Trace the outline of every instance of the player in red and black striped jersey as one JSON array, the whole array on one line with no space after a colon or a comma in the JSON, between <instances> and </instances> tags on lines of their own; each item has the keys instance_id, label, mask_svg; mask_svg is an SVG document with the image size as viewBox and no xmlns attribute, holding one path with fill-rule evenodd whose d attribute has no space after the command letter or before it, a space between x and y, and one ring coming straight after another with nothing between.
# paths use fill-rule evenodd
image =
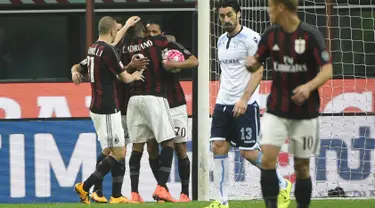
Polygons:
<instances>
[{"instance_id":1,"label":"player in red and black striped jersey","mask_svg":"<svg viewBox=\"0 0 375 208\"><path fill-rule=\"evenodd\" d=\"M139 36L128 40L123 48L123 59L124 63L129 63L133 56L140 54L143 57L149 57L150 62L147 68L144 73L145 77L145 82L136 82L131 85L131 96L136 95L152 95L157 96L166 97L166 94L168 85L165 79L166 74L168 73L164 68L162 64L162 51L167 47L168 43L167 39L162 36L153 36L155 37L147 36Z\"/></svg>"},{"instance_id":2,"label":"player in red and black striped jersey","mask_svg":"<svg viewBox=\"0 0 375 208\"><path fill-rule=\"evenodd\" d=\"M121 121L121 115L119 111L119 105L118 96L116 91L117 79L122 81L128 83L138 80L143 80L142 71L131 74L127 73L115 48L111 45L115 40L117 34L116 21L111 17L106 16L100 19L98 27L99 29L99 39L89 48L87 57L85 61L81 62L79 69L88 74L91 82L92 96L90 108L90 115L97 133L103 150L108 149L111 153L103 159L97 166L95 170L86 181L76 184L75 189L83 203L90 204L89 193L89 189L95 184L100 183L105 175L111 170L112 176L115 180L113 184L112 194L110 203L128 203L129 201L126 197L122 196L121 190L123 178L125 171L125 139ZM72 78L82 77L76 66L72 68Z\"/></svg>"},{"instance_id":3,"label":"player in red and black striped jersey","mask_svg":"<svg viewBox=\"0 0 375 208\"><path fill-rule=\"evenodd\" d=\"M136 82L130 86L130 98L127 111L127 121L129 133L129 137L133 142L133 149L132 156L136 151L140 156L143 151L143 144L151 139L155 139L162 147L159 159L160 168L157 174L158 185L152 197L157 198L167 201L174 201L166 187L172 163L174 147L173 139L175 138L174 125L170 112L168 102L166 98L167 92L169 86L167 78L168 71L162 66L162 51L167 47L168 43L166 38L162 36L146 36L146 29L143 23L139 22L128 31L130 39L126 41L123 50L123 59L125 63L129 62L133 57L148 57L150 61L145 71L145 82ZM136 149L137 144L142 144L142 149ZM130 166L131 175L132 175L134 166Z\"/></svg>"},{"instance_id":4,"label":"player in red and black striped jersey","mask_svg":"<svg viewBox=\"0 0 375 208\"><path fill-rule=\"evenodd\" d=\"M178 73L168 73L166 79L170 86L167 93L167 99L171 110L170 110L175 127L176 137L174 140L176 154L178 158L178 169L181 181L182 190L181 191L179 202L186 202L190 201L189 196L190 163L190 161L186 152L187 132L187 120L188 120L185 96L181 85L179 81ZM180 51L184 55L185 61L183 62L177 62L169 61L163 64L164 68L168 70L175 71L176 67L177 69L192 68L198 66L197 58L193 55L185 48L181 44L177 43L174 37L169 35L165 35L169 43L167 47L164 51L165 52L172 49ZM142 202L143 200L138 191L140 163L143 150L144 144L140 143L135 143L133 146L133 150L129 162L131 173L130 179L131 177L132 200ZM159 167L159 150L157 141L153 139L147 141L150 166L156 178ZM147 25L147 29L150 36L156 36L162 34L161 32L160 25L155 23L151 23Z\"/></svg>"},{"instance_id":5,"label":"player in red and black striped jersey","mask_svg":"<svg viewBox=\"0 0 375 208\"><path fill-rule=\"evenodd\" d=\"M129 143L128 142L128 135L127 131L126 118L125 118L128 99L128 84L124 83L117 79L118 84L116 89L121 113L122 126L124 131L125 140L125 144ZM116 20L117 24L116 28L118 33L117 34L115 40L111 45L115 47L118 51L122 51L122 41L121 37L125 34L129 27L133 26L137 22L141 19L135 16L129 18L124 26L123 26L119 20ZM79 84L82 82L82 78L88 74L87 60L85 58L81 63L77 64L72 67L72 79L75 84ZM91 195L92 200L99 203L107 203L108 201L103 194L102 189L102 182L95 184L93 191ZM126 68L144 68L147 63L147 58L140 60L133 59ZM102 160L106 158L109 155L110 151L108 148L104 148L97 158L96 166L98 166ZM117 174L112 174L112 177L116 175ZM119 183L120 186L120 180Z\"/></svg>"},{"instance_id":6,"label":"player in red and black striped jersey","mask_svg":"<svg viewBox=\"0 0 375 208\"><path fill-rule=\"evenodd\" d=\"M318 121L320 102L318 88L332 77L332 68L331 59L322 34L315 28L301 21L298 17L297 11L298 7L298 0L269 0L269 14L271 22L276 25L269 28L263 35L255 57L249 57L247 61L248 70L254 71L251 82L255 88L259 83L262 77L263 69L260 65L266 58L271 57L273 67L271 92L267 102L267 111L264 116L262 123L260 142L263 153L261 182L263 197L268 208L277 207L276 201L279 189L275 170L277 157L281 147L284 143L286 138L289 138L289 150L294 156L294 165L296 174L295 195L298 208L305 208L309 207L312 191L312 184L309 172L309 164L310 156L317 153L320 147L319 128Z\"/></svg>"}]
</instances>

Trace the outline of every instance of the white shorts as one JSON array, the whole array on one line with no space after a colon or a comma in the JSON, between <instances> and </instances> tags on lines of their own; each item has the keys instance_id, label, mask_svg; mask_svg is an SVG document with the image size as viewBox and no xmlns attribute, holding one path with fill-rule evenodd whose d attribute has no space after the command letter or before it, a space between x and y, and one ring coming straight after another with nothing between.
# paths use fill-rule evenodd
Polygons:
<instances>
[{"instance_id":1,"label":"white shorts","mask_svg":"<svg viewBox=\"0 0 375 208\"><path fill-rule=\"evenodd\" d=\"M129 135L128 133L127 122L126 117L125 115L121 115L122 125L124 132L125 142L126 144L130 143Z\"/></svg>"},{"instance_id":2,"label":"white shorts","mask_svg":"<svg viewBox=\"0 0 375 208\"><path fill-rule=\"evenodd\" d=\"M134 143L144 143L151 139L155 138L158 143L175 138L174 124L171 116L168 102L165 98L149 95L144 96L139 95L135 96L132 96L129 101L127 111L127 122L130 140Z\"/></svg>"},{"instance_id":3,"label":"white shorts","mask_svg":"<svg viewBox=\"0 0 375 208\"><path fill-rule=\"evenodd\" d=\"M112 114L98 114L91 112L90 111L90 116L92 120L100 142L102 149L106 148L117 147L125 147L125 142L124 131L122 125L121 117L121 113L119 112Z\"/></svg>"},{"instance_id":4,"label":"white shorts","mask_svg":"<svg viewBox=\"0 0 375 208\"><path fill-rule=\"evenodd\" d=\"M319 124L319 119L317 118L299 120L282 118L272 114L265 113L263 117L261 128L260 140L260 144L263 145L268 144L280 147L284 144L287 138L289 138L289 152L297 158L308 159L311 155L315 155L319 153L320 149Z\"/></svg>"},{"instance_id":5,"label":"white shorts","mask_svg":"<svg viewBox=\"0 0 375 208\"><path fill-rule=\"evenodd\" d=\"M187 106L185 105L180 105L182 106L175 107L170 109L171 115L172 116L175 128L176 137L174 140L175 143L183 143L187 142L188 119L187 110Z\"/></svg>"}]
</instances>

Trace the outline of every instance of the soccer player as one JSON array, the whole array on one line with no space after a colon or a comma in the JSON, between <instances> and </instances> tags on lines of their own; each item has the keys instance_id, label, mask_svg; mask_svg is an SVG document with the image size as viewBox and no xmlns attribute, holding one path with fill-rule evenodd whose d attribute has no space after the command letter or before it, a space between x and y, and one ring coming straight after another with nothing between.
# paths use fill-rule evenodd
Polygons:
<instances>
[{"instance_id":1,"label":"soccer player","mask_svg":"<svg viewBox=\"0 0 375 208\"><path fill-rule=\"evenodd\" d=\"M254 84L249 81L254 75L247 70L245 66L246 57L255 55L260 37L258 33L244 26L240 25L239 21L240 17L240 7L236 1L226 1L218 9L219 17L224 29L227 32L220 36L217 42L218 52L218 59L220 63L221 72L220 87L215 106L212 118L211 134L212 148L215 166L214 173L214 178L215 190L217 193L218 199L210 204L207 208L229 208L228 199L229 168L228 153L230 145L239 148L241 155L252 164L260 169L263 168L261 163L263 154L259 147L257 139L260 126L260 116L258 103L259 95L259 83ZM290 203L290 197L291 183L278 174L278 182L281 188L279 200L279 207L288 207ZM248 90L255 88L252 92Z\"/></svg>"},{"instance_id":2,"label":"soccer player","mask_svg":"<svg viewBox=\"0 0 375 208\"><path fill-rule=\"evenodd\" d=\"M126 122L126 116L127 99L128 85L120 81L117 85L118 86L117 91L119 102L122 120L122 125L124 130L125 140L125 144L129 143ZM111 45L117 47L115 48L120 48L120 43L121 38L126 32L130 27L140 20L139 16L134 16L129 18L124 26L119 22L121 21L116 20L117 23L116 28L118 32L114 41ZM80 64L75 64L72 68L72 79L75 84L80 84L84 75L87 75L87 61L86 59L79 63ZM98 203L107 203L108 201L105 197L102 192L102 181L101 181L94 185L93 193L91 195L92 200ZM132 59L131 64L130 62L126 68L145 68L148 62L147 57L142 59ZM110 152L110 148L104 148L97 158L96 166L98 166L101 161L107 156L108 156ZM115 183L120 183L115 180L112 181Z\"/></svg>"},{"instance_id":3,"label":"soccer player","mask_svg":"<svg viewBox=\"0 0 375 208\"><path fill-rule=\"evenodd\" d=\"M133 143L145 143L149 140L155 138L158 143L162 145L162 148L159 159L159 163L160 167L157 174L157 178L158 184L153 195L154 198L158 198L167 201L175 201L171 196L166 186L170 173L173 158L174 146L173 139L175 138L174 125L170 112L169 106L166 98L169 85L166 79L167 72L162 65L162 51L167 47L168 43L167 39L162 36L147 36L146 28L142 22L137 22L128 32L131 38L125 45L123 49L123 58L125 63L129 62L133 56L144 56L150 58L150 63L144 72L145 76L145 82L135 82L130 87L130 98L127 111L127 120L129 136ZM131 169L131 175L133 174Z\"/></svg>"},{"instance_id":4,"label":"soccer player","mask_svg":"<svg viewBox=\"0 0 375 208\"><path fill-rule=\"evenodd\" d=\"M108 172L112 170L112 175L114 180L112 190L112 195L109 203L126 203L130 202L126 197L122 196L121 191L123 178L125 171L125 144L124 133L121 122L121 115L119 109L119 102L116 92L117 78L126 83L130 83L137 80L143 80L142 71L138 71L131 74L127 73L121 62L118 54L111 44L115 39L117 33L116 26L116 21L111 17L106 16L101 19L98 24L99 32L99 39L89 48L88 53L86 69L90 78L92 93L92 98L90 108L90 116L93 122L101 144L102 149L109 148L111 153L101 161L94 171L86 181L76 184L75 189L83 203L88 204L90 203L88 191L91 187L101 181Z\"/></svg>"},{"instance_id":5,"label":"soccer player","mask_svg":"<svg viewBox=\"0 0 375 208\"><path fill-rule=\"evenodd\" d=\"M312 191L312 184L309 172L309 164L310 156L317 153L320 147L319 128L319 117L320 99L318 90L332 75L332 68L331 59L322 34L316 28L300 21L297 12L299 0L269 0L269 12L270 20L274 25L264 33L255 56L248 58L247 65L253 73L250 92L254 91L256 86L262 78L263 70L260 63L264 62L266 58L271 57L273 64L272 87L267 103L267 111L264 115L260 141L263 153L261 180L262 194L267 208L276 208L276 197L279 192L275 168L278 154L287 137L289 140L289 150L294 156L294 166L296 175L295 194L298 208L305 208L309 207Z\"/></svg>"},{"instance_id":6,"label":"soccer player","mask_svg":"<svg viewBox=\"0 0 375 208\"><path fill-rule=\"evenodd\" d=\"M178 158L178 169L181 182L181 192L179 202L189 202L190 161L188 157L186 148L187 136L187 119L188 121L186 102L184 93L179 81L178 73L170 73L166 75L168 81L171 85L168 89L167 97L171 113L175 127L176 137L174 140L175 146L175 151ZM185 57L185 62L179 62L169 61L163 64L165 69L170 70L190 68L198 66L198 59L193 55L184 47L175 40L174 36L169 35L165 35L169 42L168 47L163 50L167 51L172 49L180 51ZM140 162L142 156L144 143L133 143L133 150L130 159L129 164L131 172L132 196L132 200L137 201L143 201L138 191ZM153 173L156 173L159 168L158 158L159 154L158 144L154 139L147 142L150 166ZM154 23L147 24L147 29L150 36L156 36L162 34L159 24L152 22Z\"/></svg>"}]
</instances>

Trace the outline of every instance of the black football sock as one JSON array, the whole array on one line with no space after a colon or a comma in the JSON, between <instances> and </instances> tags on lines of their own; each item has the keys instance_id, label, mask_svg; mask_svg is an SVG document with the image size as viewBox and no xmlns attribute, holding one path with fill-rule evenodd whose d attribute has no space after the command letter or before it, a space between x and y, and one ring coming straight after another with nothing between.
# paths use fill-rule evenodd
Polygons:
<instances>
[{"instance_id":1,"label":"black football sock","mask_svg":"<svg viewBox=\"0 0 375 208\"><path fill-rule=\"evenodd\" d=\"M172 147L166 146L162 148L159 158L160 162L160 167L158 173L158 185L165 187L169 177L171 170L171 165L172 165L174 149Z\"/></svg>"},{"instance_id":2,"label":"black football sock","mask_svg":"<svg viewBox=\"0 0 375 208\"><path fill-rule=\"evenodd\" d=\"M106 158L102 160L96 168L96 169L89 177L84 183L83 186L84 191L88 192L91 187L95 184L96 184L102 180L103 180L103 178L112 168L114 166L118 163L112 156L107 156Z\"/></svg>"},{"instance_id":3,"label":"black football sock","mask_svg":"<svg viewBox=\"0 0 375 208\"><path fill-rule=\"evenodd\" d=\"M296 179L295 190L295 195L297 203L297 208L308 208L310 204L312 192L312 186L311 177L310 177L306 179Z\"/></svg>"},{"instance_id":4,"label":"black football sock","mask_svg":"<svg viewBox=\"0 0 375 208\"><path fill-rule=\"evenodd\" d=\"M103 180L102 180L96 184L95 185L93 191L97 193L98 196L102 197L103 195L102 190L102 186ZM96 166L97 167L101 161L105 159L106 155L105 155L102 153L100 153L97 159Z\"/></svg>"},{"instance_id":5,"label":"black football sock","mask_svg":"<svg viewBox=\"0 0 375 208\"><path fill-rule=\"evenodd\" d=\"M132 151L129 161L130 172L131 186L131 192L135 192L138 193L139 178L140 166L140 165L142 154L141 152Z\"/></svg>"},{"instance_id":6,"label":"black football sock","mask_svg":"<svg viewBox=\"0 0 375 208\"><path fill-rule=\"evenodd\" d=\"M156 181L158 181L158 170L159 172L160 164L159 157L153 159L149 159L149 161L150 167L154 176Z\"/></svg>"},{"instance_id":7,"label":"black football sock","mask_svg":"<svg viewBox=\"0 0 375 208\"><path fill-rule=\"evenodd\" d=\"M154 176L156 181L158 182L158 174L160 166L160 161L158 156L157 158L153 159L149 159L149 163ZM168 190L167 184L166 186L165 184L165 188Z\"/></svg>"},{"instance_id":8,"label":"black football sock","mask_svg":"<svg viewBox=\"0 0 375 208\"><path fill-rule=\"evenodd\" d=\"M122 195L121 191L124 178L125 170L126 169L125 164L125 159L122 160L117 162L117 164L113 167L111 171L112 177L112 196L116 198L121 197Z\"/></svg>"},{"instance_id":9,"label":"black football sock","mask_svg":"<svg viewBox=\"0 0 375 208\"><path fill-rule=\"evenodd\" d=\"M264 200L267 208L277 208L277 198L279 191L279 187L278 178L276 172L276 170L263 170L262 168L261 173L261 185L263 197Z\"/></svg>"},{"instance_id":10,"label":"black football sock","mask_svg":"<svg viewBox=\"0 0 375 208\"><path fill-rule=\"evenodd\" d=\"M186 157L186 158L178 160L178 168L179 174L181 181L182 189L181 193L186 194L188 197L189 195L189 191L190 167L190 161L188 157Z\"/></svg>"}]
</instances>

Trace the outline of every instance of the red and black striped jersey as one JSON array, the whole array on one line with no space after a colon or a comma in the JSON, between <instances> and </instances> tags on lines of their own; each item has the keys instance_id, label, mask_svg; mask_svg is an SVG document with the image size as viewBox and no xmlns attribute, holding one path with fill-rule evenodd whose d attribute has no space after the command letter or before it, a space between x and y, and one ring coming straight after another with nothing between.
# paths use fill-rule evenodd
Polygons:
<instances>
[{"instance_id":1,"label":"red and black striped jersey","mask_svg":"<svg viewBox=\"0 0 375 208\"><path fill-rule=\"evenodd\" d=\"M108 44L102 41L96 41L89 49L87 58L80 63L81 68L83 73L88 73L89 79L91 83L92 95L90 110L91 112L101 114L110 114L118 112L120 109L120 105L117 92L119 81L117 76L125 70L120 60L120 58L115 48Z\"/></svg>"},{"instance_id":2,"label":"red and black striped jersey","mask_svg":"<svg viewBox=\"0 0 375 208\"><path fill-rule=\"evenodd\" d=\"M166 76L168 72L164 68L162 64L162 51L167 47L168 43L167 39L160 35L151 37L151 36L136 38L129 41L123 46L122 55L123 60L125 64L129 63L134 55L139 53L144 56L149 58L150 62L147 67L147 68L143 73L145 80L144 82L140 81L136 81L130 84L130 96L137 95L152 95L166 97L168 85L166 81Z\"/></svg>"},{"instance_id":3,"label":"red and black striped jersey","mask_svg":"<svg viewBox=\"0 0 375 208\"><path fill-rule=\"evenodd\" d=\"M170 85L170 87L168 87L168 90L167 97L170 108L179 107L177 106L185 105L186 103L185 95L182 87L180 83L178 73L169 73L167 76L167 80ZM179 43L177 42L170 42L165 50L172 50L172 49L180 51L184 56L185 60L192 56L191 52Z\"/></svg>"},{"instance_id":4,"label":"red and black striped jersey","mask_svg":"<svg viewBox=\"0 0 375 208\"><path fill-rule=\"evenodd\" d=\"M280 26L276 25L269 28L262 36L256 55L258 62L264 62L266 58L271 57L273 66L272 77L272 83L271 92L268 97L267 106L267 112L284 118L297 119L305 119L319 117L320 99L318 90L314 90L306 102L300 106L296 105L291 99L294 89L301 85L306 83L313 79L320 71L322 65L332 62L322 34L315 28L305 23L301 22L297 29L291 33L285 32Z\"/></svg>"}]
</instances>

